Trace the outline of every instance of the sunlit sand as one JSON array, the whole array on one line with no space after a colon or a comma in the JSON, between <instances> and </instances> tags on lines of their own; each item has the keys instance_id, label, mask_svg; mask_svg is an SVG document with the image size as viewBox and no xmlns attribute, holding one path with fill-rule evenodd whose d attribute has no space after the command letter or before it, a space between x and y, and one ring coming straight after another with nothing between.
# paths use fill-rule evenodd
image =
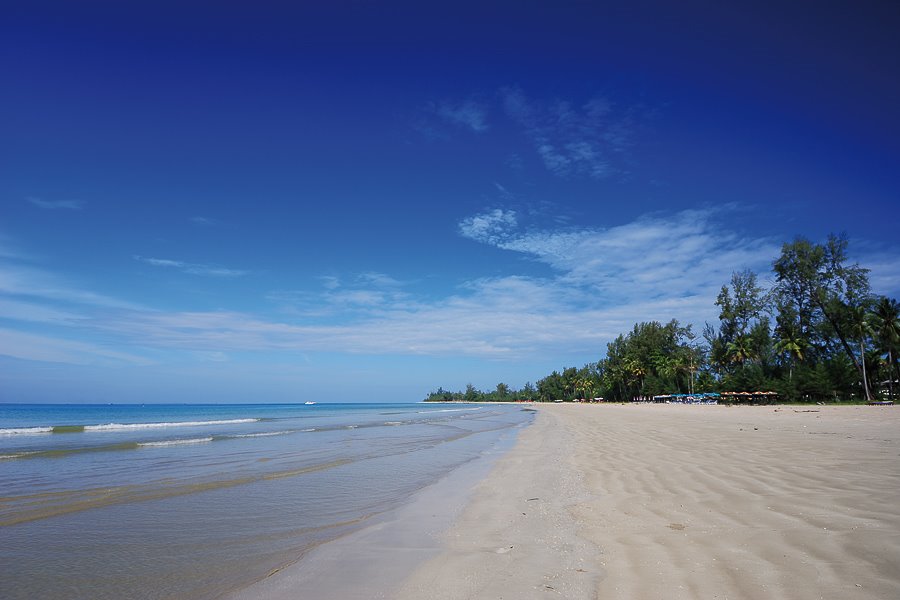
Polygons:
<instances>
[{"instance_id":1,"label":"sunlit sand","mask_svg":"<svg viewBox=\"0 0 900 600\"><path fill-rule=\"evenodd\" d=\"M519 443L476 488L474 499L445 538L445 551L419 568L394 596L400 599L550 598L791 598L900 598L900 411L890 407L756 407L636 405L541 405L537 422L520 436Z\"/></svg>"}]
</instances>

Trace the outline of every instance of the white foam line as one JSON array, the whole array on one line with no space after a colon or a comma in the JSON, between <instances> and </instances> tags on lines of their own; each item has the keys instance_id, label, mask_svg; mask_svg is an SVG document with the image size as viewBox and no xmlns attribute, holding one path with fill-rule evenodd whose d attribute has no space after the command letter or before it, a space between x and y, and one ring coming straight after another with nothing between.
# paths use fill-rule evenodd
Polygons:
<instances>
[{"instance_id":1,"label":"white foam line","mask_svg":"<svg viewBox=\"0 0 900 600\"><path fill-rule=\"evenodd\" d=\"M51 433L53 429L52 427L28 427L26 428L16 428L0 429L0 435L13 435L30 434Z\"/></svg>"},{"instance_id":2,"label":"white foam line","mask_svg":"<svg viewBox=\"0 0 900 600\"><path fill-rule=\"evenodd\" d=\"M231 437L238 438L242 438L263 437L283 435L293 433L293 431L286 430L284 431L266 432L243 434L239 434Z\"/></svg>"},{"instance_id":3,"label":"white foam line","mask_svg":"<svg viewBox=\"0 0 900 600\"><path fill-rule=\"evenodd\" d=\"M120 430L161 428L176 427L200 426L250 423L260 421L256 418L250 418L246 419L215 420L207 421L168 422L152 423L111 423L99 425L88 425L84 427L85 431L97 431Z\"/></svg>"},{"instance_id":4,"label":"white foam line","mask_svg":"<svg viewBox=\"0 0 900 600\"><path fill-rule=\"evenodd\" d=\"M175 440L171 440L151 442L144 442L136 444L140 447L158 447L178 445L198 444L203 443L210 442L214 439L211 437L206 437L204 438L185 439Z\"/></svg>"},{"instance_id":5,"label":"white foam line","mask_svg":"<svg viewBox=\"0 0 900 600\"><path fill-rule=\"evenodd\" d=\"M35 452L21 452L14 454L8 454L0 455L0 460L6 460L15 459L37 453Z\"/></svg>"}]
</instances>

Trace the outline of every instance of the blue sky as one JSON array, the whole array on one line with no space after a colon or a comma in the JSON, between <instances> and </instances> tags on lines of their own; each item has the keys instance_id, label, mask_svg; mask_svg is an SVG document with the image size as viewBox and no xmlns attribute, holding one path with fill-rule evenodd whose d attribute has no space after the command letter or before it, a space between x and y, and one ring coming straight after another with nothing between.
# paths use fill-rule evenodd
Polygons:
<instances>
[{"instance_id":1,"label":"blue sky","mask_svg":"<svg viewBox=\"0 0 900 600\"><path fill-rule=\"evenodd\" d=\"M900 78L900 8L889 2L681 3L674 13L670 3L326 3L152 3L36 2L2 10L0 36L0 401L101 402L416 401L435 388L519 386L557 369L601 359L607 341L643 320L715 321L715 293L735 270L753 268L766 280L781 244L800 234L819 241L832 232L847 232L854 258L870 269L874 292L900 296L897 230L900 189Z\"/></svg>"}]
</instances>

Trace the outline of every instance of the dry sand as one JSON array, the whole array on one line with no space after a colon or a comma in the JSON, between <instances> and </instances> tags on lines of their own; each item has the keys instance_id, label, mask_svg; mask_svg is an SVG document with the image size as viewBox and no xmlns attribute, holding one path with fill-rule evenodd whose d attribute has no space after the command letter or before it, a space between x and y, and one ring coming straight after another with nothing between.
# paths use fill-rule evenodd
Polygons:
<instances>
[{"instance_id":1,"label":"dry sand","mask_svg":"<svg viewBox=\"0 0 900 600\"><path fill-rule=\"evenodd\" d=\"M472 500L444 539L444 550L417 569L392 596L398 600L580 598L667 599L727 598L792 599L900 599L900 410L896 407L754 407L631 405L540 405L536 424L521 433L518 443L477 487Z\"/></svg>"}]
</instances>

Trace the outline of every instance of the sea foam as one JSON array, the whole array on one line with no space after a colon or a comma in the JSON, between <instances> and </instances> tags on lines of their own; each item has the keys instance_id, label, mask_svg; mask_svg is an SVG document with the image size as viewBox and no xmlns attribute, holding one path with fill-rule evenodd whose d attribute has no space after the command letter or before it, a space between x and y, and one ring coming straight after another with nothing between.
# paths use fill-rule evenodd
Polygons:
<instances>
[{"instance_id":1,"label":"sea foam","mask_svg":"<svg viewBox=\"0 0 900 600\"><path fill-rule=\"evenodd\" d=\"M210 442L213 441L213 437L206 437L202 438L183 439L147 442L141 442L136 445L140 447L159 447L179 445L197 444Z\"/></svg>"},{"instance_id":2,"label":"sea foam","mask_svg":"<svg viewBox=\"0 0 900 600\"><path fill-rule=\"evenodd\" d=\"M52 427L27 427L25 428L12 428L0 429L0 435L11 435L30 434L51 433L53 429Z\"/></svg>"},{"instance_id":3,"label":"sea foam","mask_svg":"<svg viewBox=\"0 0 900 600\"><path fill-rule=\"evenodd\" d=\"M203 426L250 423L257 422L261 419L253 418L248 418L244 419L215 420L203 421L164 422L154 423L113 423L94 425L88 425L84 426L84 431L103 431L145 429L176 427Z\"/></svg>"}]
</instances>

